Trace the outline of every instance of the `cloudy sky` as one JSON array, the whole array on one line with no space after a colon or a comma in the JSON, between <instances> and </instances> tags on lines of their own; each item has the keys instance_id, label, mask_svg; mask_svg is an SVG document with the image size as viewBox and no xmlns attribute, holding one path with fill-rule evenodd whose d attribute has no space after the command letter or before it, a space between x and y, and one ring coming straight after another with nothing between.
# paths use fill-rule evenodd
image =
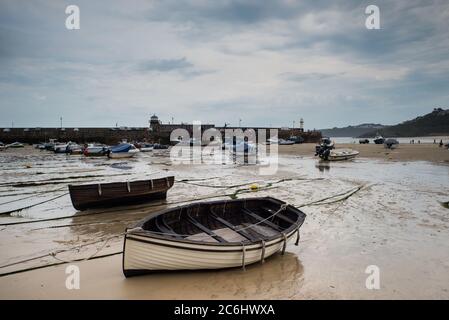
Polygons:
<instances>
[{"instance_id":1,"label":"cloudy sky","mask_svg":"<svg viewBox=\"0 0 449 320\"><path fill-rule=\"evenodd\" d=\"M61 115L66 126L146 126L150 115L157 114L162 121L189 122L196 120L222 125L226 122L236 126L241 118L243 126L290 126L304 117L306 129L331 127L368 122L393 124L431 111L433 107L449 107L449 1L402 1L299 1L289 0L267 1L252 0L130 1L80 1L0 0L0 127L14 127L58 126ZM365 29L365 8L372 3L380 8L381 30ZM70 3L80 7L80 30L67 30L65 9Z\"/></svg>"}]
</instances>

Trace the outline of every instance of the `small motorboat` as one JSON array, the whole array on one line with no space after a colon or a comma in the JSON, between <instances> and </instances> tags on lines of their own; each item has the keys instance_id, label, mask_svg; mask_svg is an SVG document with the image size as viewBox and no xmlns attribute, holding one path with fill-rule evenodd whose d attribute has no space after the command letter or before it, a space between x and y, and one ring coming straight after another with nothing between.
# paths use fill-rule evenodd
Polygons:
<instances>
[{"instance_id":1,"label":"small motorboat","mask_svg":"<svg viewBox=\"0 0 449 320\"><path fill-rule=\"evenodd\" d=\"M165 270L186 270L217 269L237 267L241 267L258 262L263 262L267 258L280 251L284 254L288 241L296 239L296 246L299 240L299 230L305 219L306 215L298 209L279 200L267 197L193 203L152 214L131 228L126 230L123 253L123 272L126 277L151 272Z\"/></svg>"},{"instance_id":2,"label":"small motorboat","mask_svg":"<svg viewBox=\"0 0 449 320\"><path fill-rule=\"evenodd\" d=\"M88 144L84 149L83 154L86 156L104 156L108 154L109 150L107 146L100 144Z\"/></svg>"},{"instance_id":3,"label":"small motorboat","mask_svg":"<svg viewBox=\"0 0 449 320\"><path fill-rule=\"evenodd\" d=\"M291 140L286 140L281 138L281 139L278 140L278 144L281 145L291 145L295 144L295 142Z\"/></svg>"},{"instance_id":4,"label":"small motorboat","mask_svg":"<svg viewBox=\"0 0 449 320\"><path fill-rule=\"evenodd\" d=\"M393 149L397 148L398 144L399 146L399 141L395 139L391 138L387 139L386 139L384 143L384 147L388 149Z\"/></svg>"},{"instance_id":5,"label":"small motorboat","mask_svg":"<svg viewBox=\"0 0 449 320\"><path fill-rule=\"evenodd\" d=\"M257 152L257 148L256 145L250 142L244 141L239 141L234 144L226 146L232 151L233 154L254 154Z\"/></svg>"},{"instance_id":6,"label":"small motorboat","mask_svg":"<svg viewBox=\"0 0 449 320\"><path fill-rule=\"evenodd\" d=\"M21 143L19 142L16 142L6 145L6 148L22 148L25 146Z\"/></svg>"},{"instance_id":7,"label":"small motorboat","mask_svg":"<svg viewBox=\"0 0 449 320\"><path fill-rule=\"evenodd\" d=\"M68 144L60 143L56 144L55 143L54 149L54 153L59 154L66 154L67 152L67 150Z\"/></svg>"},{"instance_id":8,"label":"small motorboat","mask_svg":"<svg viewBox=\"0 0 449 320\"><path fill-rule=\"evenodd\" d=\"M277 137L274 137L267 139L266 144L268 145L275 144L279 144L279 139Z\"/></svg>"},{"instance_id":9,"label":"small motorboat","mask_svg":"<svg viewBox=\"0 0 449 320\"><path fill-rule=\"evenodd\" d=\"M291 136L288 140L292 141L296 144L299 144L304 143L304 138L300 136Z\"/></svg>"},{"instance_id":10,"label":"small motorboat","mask_svg":"<svg viewBox=\"0 0 449 320\"><path fill-rule=\"evenodd\" d=\"M376 136L373 141L374 141L375 144L383 144L385 142L385 138L384 138L380 135L376 135Z\"/></svg>"},{"instance_id":11,"label":"small motorboat","mask_svg":"<svg viewBox=\"0 0 449 320\"><path fill-rule=\"evenodd\" d=\"M49 141L43 144L44 149L50 151L54 151L55 145L57 144L57 140L55 139L49 139Z\"/></svg>"},{"instance_id":12,"label":"small motorboat","mask_svg":"<svg viewBox=\"0 0 449 320\"><path fill-rule=\"evenodd\" d=\"M359 153L358 151L350 149L333 149L332 151L331 149L326 159L326 156L321 157L323 160L334 161L349 160L355 158Z\"/></svg>"},{"instance_id":13,"label":"small motorboat","mask_svg":"<svg viewBox=\"0 0 449 320\"><path fill-rule=\"evenodd\" d=\"M153 151L154 147L154 145L149 143L141 143L139 148L141 152L149 152Z\"/></svg>"},{"instance_id":14,"label":"small motorboat","mask_svg":"<svg viewBox=\"0 0 449 320\"><path fill-rule=\"evenodd\" d=\"M322 160L329 161L348 160L353 158L357 156L360 152L350 149L335 149L335 145L330 139L326 137L321 140L321 144L316 147L316 151L315 156L319 156Z\"/></svg>"},{"instance_id":15,"label":"small motorboat","mask_svg":"<svg viewBox=\"0 0 449 320\"><path fill-rule=\"evenodd\" d=\"M133 157L140 151L132 144L126 143L122 143L116 146L112 147L111 147L108 153L108 157L113 158L128 158Z\"/></svg>"},{"instance_id":16,"label":"small motorboat","mask_svg":"<svg viewBox=\"0 0 449 320\"><path fill-rule=\"evenodd\" d=\"M81 185L69 185L69 191L72 203L75 209L80 210L84 210L97 207L108 207L127 204L137 204L166 198L167 191L174 185L174 176L169 176L159 179L143 180L127 182L122 182L104 183Z\"/></svg>"},{"instance_id":17,"label":"small motorboat","mask_svg":"<svg viewBox=\"0 0 449 320\"><path fill-rule=\"evenodd\" d=\"M67 145L66 149L66 153L72 155L82 155L84 150L82 149L84 148L76 143L71 143Z\"/></svg>"},{"instance_id":18,"label":"small motorboat","mask_svg":"<svg viewBox=\"0 0 449 320\"><path fill-rule=\"evenodd\" d=\"M155 150L162 149L168 149L169 147L168 145L160 144L157 143L153 145L153 149Z\"/></svg>"}]
</instances>

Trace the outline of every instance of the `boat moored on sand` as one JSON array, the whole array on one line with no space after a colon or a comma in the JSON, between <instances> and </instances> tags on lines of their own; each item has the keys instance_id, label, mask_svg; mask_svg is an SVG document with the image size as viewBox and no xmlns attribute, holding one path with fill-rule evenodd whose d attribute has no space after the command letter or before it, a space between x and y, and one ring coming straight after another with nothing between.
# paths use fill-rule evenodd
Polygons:
<instances>
[{"instance_id":1,"label":"boat moored on sand","mask_svg":"<svg viewBox=\"0 0 449 320\"><path fill-rule=\"evenodd\" d=\"M359 153L358 151L350 149L332 149L334 150L330 150L329 154L327 156L325 155L322 156L321 159L330 161L334 161L349 160L355 158Z\"/></svg>"},{"instance_id":2,"label":"boat moored on sand","mask_svg":"<svg viewBox=\"0 0 449 320\"><path fill-rule=\"evenodd\" d=\"M399 141L395 139L391 138L387 139L386 139L384 143L384 147L388 149L394 149L398 147L399 143Z\"/></svg>"},{"instance_id":3,"label":"boat moored on sand","mask_svg":"<svg viewBox=\"0 0 449 320\"><path fill-rule=\"evenodd\" d=\"M86 156L104 156L108 154L109 149L107 146L100 144L87 144L89 145L85 146L83 153Z\"/></svg>"},{"instance_id":4,"label":"boat moored on sand","mask_svg":"<svg viewBox=\"0 0 449 320\"><path fill-rule=\"evenodd\" d=\"M72 203L75 209L80 210L84 210L97 207L110 207L118 205L130 204L134 204L157 200L166 198L167 191L174 185L174 176L169 176L164 178L123 182L104 183L80 185L69 185L69 191Z\"/></svg>"},{"instance_id":5,"label":"boat moored on sand","mask_svg":"<svg viewBox=\"0 0 449 320\"><path fill-rule=\"evenodd\" d=\"M376 135L376 136L373 141L374 141L375 144L383 144L385 142L385 138L384 138L380 135Z\"/></svg>"},{"instance_id":6,"label":"boat moored on sand","mask_svg":"<svg viewBox=\"0 0 449 320\"><path fill-rule=\"evenodd\" d=\"M135 156L140 151L132 144L126 143L122 143L116 146L112 147L111 147L108 153L108 157L113 158L130 158Z\"/></svg>"},{"instance_id":7,"label":"boat moored on sand","mask_svg":"<svg viewBox=\"0 0 449 320\"><path fill-rule=\"evenodd\" d=\"M294 207L274 198L264 197L194 203L165 210L149 216L126 231L123 254L123 272L126 277L151 272L165 270L184 270L217 269L237 267L241 267L258 262L262 262L267 258L280 251L284 254L288 242L296 239L296 245L299 240L299 229L303 223L306 216L303 212Z\"/></svg>"},{"instance_id":8,"label":"boat moored on sand","mask_svg":"<svg viewBox=\"0 0 449 320\"><path fill-rule=\"evenodd\" d=\"M141 152L149 152L153 151L154 147L154 145L150 143L142 143L138 146L141 148L139 148Z\"/></svg>"},{"instance_id":9,"label":"boat moored on sand","mask_svg":"<svg viewBox=\"0 0 449 320\"><path fill-rule=\"evenodd\" d=\"M70 143L72 144L68 144L66 148L66 153L70 154L71 155L82 155L84 150L82 146L77 144L78 143Z\"/></svg>"},{"instance_id":10,"label":"boat moored on sand","mask_svg":"<svg viewBox=\"0 0 449 320\"><path fill-rule=\"evenodd\" d=\"M355 158L359 153L358 151L350 149L335 149L334 143L328 138L322 138L320 145L316 146L316 151L315 156L319 156L323 160L328 161L332 161L347 160Z\"/></svg>"},{"instance_id":11,"label":"boat moored on sand","mask_svg":"<svg viewBox=\"0 0 449 320\"><path fill-rule=\"evenodd\" d=\"M22 143L18 142L16 142L6 145L6 148L24 148L24 145Z\"/></svg>"}]
</instances>

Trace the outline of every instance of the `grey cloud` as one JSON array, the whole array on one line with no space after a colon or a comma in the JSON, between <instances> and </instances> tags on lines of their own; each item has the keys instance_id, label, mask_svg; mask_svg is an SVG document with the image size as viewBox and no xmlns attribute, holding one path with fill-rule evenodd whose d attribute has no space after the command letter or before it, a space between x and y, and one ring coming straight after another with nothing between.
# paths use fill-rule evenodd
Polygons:
<instances>
[{"instance_id":1,"label":"grey cloud","mask_svg":"<svg viewBox=\"0 0 449 320\"><path fill-rule=\"evenodd\" d=\"M246 123L285 124L283 119L305 117L307 126L322 127L369 121L381 122L398 121L426 112L435 105L444 105L448 100L449 48L449 4L444 0L382 0L296 1L225 0L209 1L153 1L135 0L131 2L113 1L107 3L78 0L81 11L81 30L71 32L64 28L64 7L72 2L39 0L28 2L2 0L0 6L0 96L3 125L19 118L31 125L40 117L43 126L46 119L57 113L71 114L74 122L86 120L78 118L77 107L93 112L92 125L103 125L101 114L107 114L110 123L123 116L123 103L136 112L126 113L127 126L144 122L140 113L149 104L160 115L172 116L187 121L202 109L195 106L206 106L209 114L217 113L215 123L232 122L238 113ZM381 12L381 30L366 30L364 8L370 4L379 5ZM374 72L378 70L406 69L405 75L378 80L362 76L353 70L367 70ZM310 57L328 64L326 70L320 65L310 65L304 73L298 72L298 63L303 63ZM37 95L48 97L44 104L34 105ZM333 69L334 63L348 66L352 70ZM304 94L296 99L288 99L299 92ZM162 72L165 76L159 81L153 81ZM177 91L182 98L176 98L172 91Z\"/></svg>"},{"instance_id":2,"label":"grey cloud","mask_svg":"<svg viewBox=\"0 0 449 320\"><path fill-rule=\"evenodd\" d=\"M342 76L346 73L343 72L339 72L341 73L333 73L335 74L327 73L329 74L323 73L301 73L303 74L297 73L283 73L279 75L281 78L290 81L297 82L301 82L313 80L317 81L327 79L329 79Z\"/></svg>"},{"instance_id":3,"label":"grey cloud","mask_svg":"<svg viewBox=\"0 0 449 320\"><path fill-rule=\"evenodd\" d=\"M139 63L137 68L142 71L146 72L150 71L167 72L171 71L176 70L184 69L193 67L193 64L188 61L184 57L179 59L167 59L149 60Z\"/></svg>"}]
</instances>

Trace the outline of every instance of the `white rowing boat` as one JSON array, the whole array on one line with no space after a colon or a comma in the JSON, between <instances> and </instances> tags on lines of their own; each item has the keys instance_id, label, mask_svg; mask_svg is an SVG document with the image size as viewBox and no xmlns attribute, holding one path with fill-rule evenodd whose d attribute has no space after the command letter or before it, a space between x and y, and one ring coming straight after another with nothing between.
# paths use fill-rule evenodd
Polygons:
<instances>
[{"instance_id":1,"label":"white rowing boat","mask_svg":"<svg viewBox=\"0 0 449 320\"><path fill-rule=\"evenodd\" d=\"M165 270L183 270L216 269L239 267L262 261L279 251L284 252L288 242L295 239L297 245L299 238L299 230L306 216L303 212L277 199L267 197L265 198L255 198L195 203L163 211L145 219L132 228L127 230L124 241L123 260L123 271L126 277L149 272Z\"/></svg>"}]
</instances>

